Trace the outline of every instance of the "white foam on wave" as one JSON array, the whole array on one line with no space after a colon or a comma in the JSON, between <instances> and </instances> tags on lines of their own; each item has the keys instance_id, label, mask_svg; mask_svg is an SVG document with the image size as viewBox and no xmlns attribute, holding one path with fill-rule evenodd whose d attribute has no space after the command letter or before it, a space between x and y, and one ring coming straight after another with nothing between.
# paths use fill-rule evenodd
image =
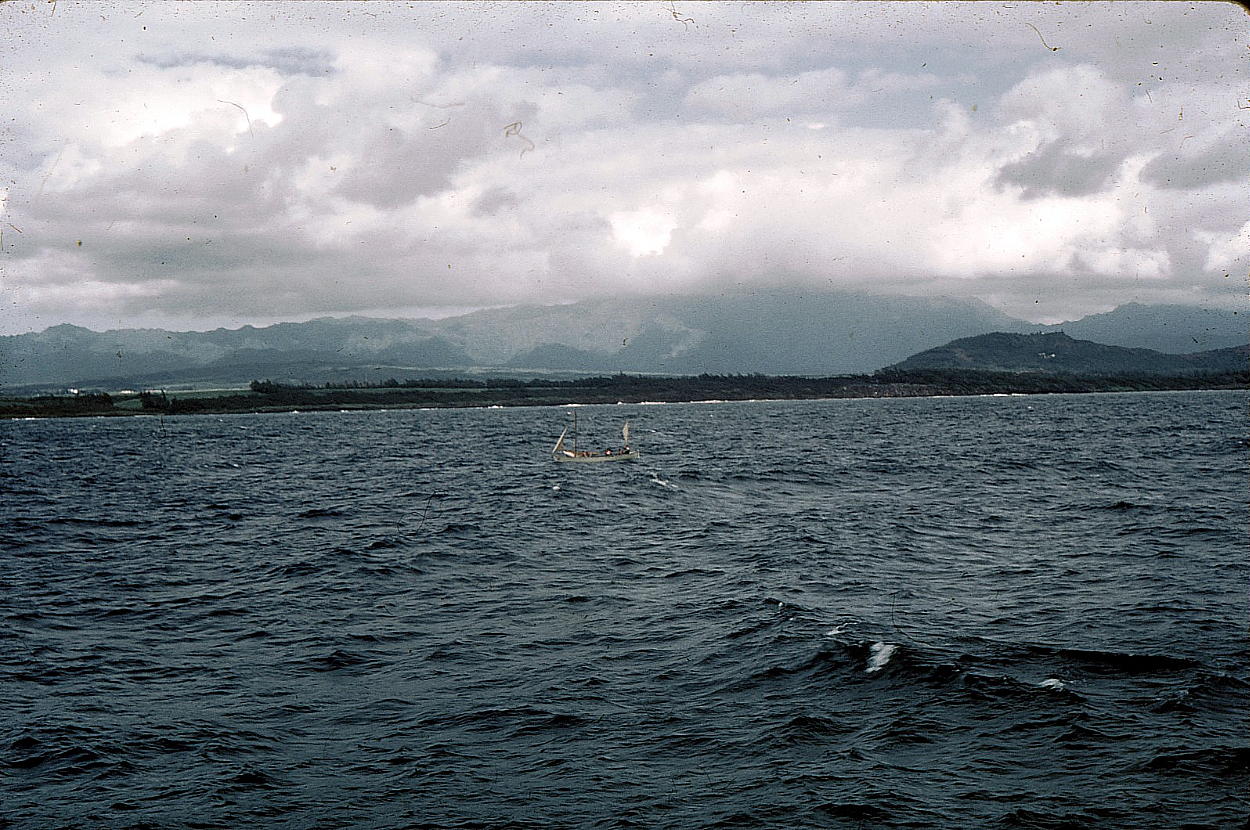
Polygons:
<instances>
[{"instance_id":1,"label":"white foam on wave","mask_svg":"<svg viewBox=\"0 0 1250 830\"><path fill-rule=\"evenodd\" d=\"M671 484L669 481L662 479L657 476L650 479L651 482L659 485L662 487L669 489L678 489L676 485Z\"/></svg>"},{"instance_id":2,"label":"white foam on wave","mask_svg":"<svg viewBox=\"0 0 1250 830\"><path fill-rule=\"evenodd\" d=\"M858 621L852 618L843 618L835 624L833 628L824 633L826 637L835 637L845 633L851 628L857 625Z\"/></svg>"},{"instance_id":3,"label":"white foam on wave","mask_svg":"<svg viewBox=\"0 0 1250 830\"><path fill-rule=\"evenodd\" d=\"M1061 679L1055 678L1048 678L1039 684L1041 688L1059 690L1066 688L1066 684Z\"/></svg>"},{"instance_id":4,"label":"white foam on wave","mask_svg":"<svg viewBox=\"0 0 1250 830\"><path fill-rule=\"evenodd\" d=\"M881 642L876 642L870 648L870 653L868 662L866 672L871 673L879 671L886 666L897 649L898 645Z\"/></svg>"}]
</instances>

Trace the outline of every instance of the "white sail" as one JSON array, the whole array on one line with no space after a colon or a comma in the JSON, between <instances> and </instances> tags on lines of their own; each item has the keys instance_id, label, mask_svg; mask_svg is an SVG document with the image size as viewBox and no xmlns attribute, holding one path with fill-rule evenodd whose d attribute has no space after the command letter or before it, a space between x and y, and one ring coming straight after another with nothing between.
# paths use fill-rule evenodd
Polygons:
<instances>
[{"instance_id":1,"label":"white sail","mask_svg":"<svg viewBox=\"0 0 1250 830\"><path fill-rule=\"evenodd\" d=\"M552 460L558 462L594 463L637 460L640 456L639 452L628 448L630 429L627 421L623 427L622 434L626 444L624 448L616 450L610 449L599 451L579 451L577 444L578 435L576 427L576 411L571 435L572 449L566 448L565 439L569 436L570 428L566 427L562 432L552 451Z\"/></svg>"}]
</instances>

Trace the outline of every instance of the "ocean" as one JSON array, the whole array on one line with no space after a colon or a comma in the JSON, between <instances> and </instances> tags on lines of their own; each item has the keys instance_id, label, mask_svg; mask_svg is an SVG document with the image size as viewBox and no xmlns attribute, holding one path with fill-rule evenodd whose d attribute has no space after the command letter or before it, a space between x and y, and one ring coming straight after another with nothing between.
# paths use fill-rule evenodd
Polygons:
<instances>
[{"instance_id":1,"label":"ocean","mask_svg":"<svg viewBox=\"0 0 1250 830\"><path fill-rule=\"evenodd\" d=\"M571 410L559 407L0 421L0 828L714 828L1225 828L1250 826L1246 408L1244 391L1033 396L587 406L578 409L583 444L616 445L625 418L643 458L630 464L552 464L549 453Z\"/></svg>"}]
</instances>

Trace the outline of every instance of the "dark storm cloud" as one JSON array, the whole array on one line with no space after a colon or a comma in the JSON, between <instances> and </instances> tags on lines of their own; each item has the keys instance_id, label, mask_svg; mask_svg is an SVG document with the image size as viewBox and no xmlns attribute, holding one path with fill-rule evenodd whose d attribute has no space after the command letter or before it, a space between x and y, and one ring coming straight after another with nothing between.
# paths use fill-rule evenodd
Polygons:
<instances>
[{"instance_id":1,"label":"dark storm cloud","mask_svg":"<svg viewBox=\"0 0 1250 830\"><path fill-rule=\"evenodd\" d=\"M1054 195L1069 196L1083 196L1096 193L1104 189L1123 159L1122 155L1109 153L1079 154L1071 151L1064 142L1054 141L1018 161L1002 166L995 179L999 185L1015 185L1022 188L1021 197L1027 199Z\"/></svg>"},{"instance_id":2,"label":"dark storm cloud","mask_svg":"<svg viewBox=\"0 0 1250 830\"><path fill-rule=\"evenodd\" d=\"M527 121L534 111L532 106L519 107L506 114L495 103L485 100L475 100L447 108L416 108L423 116L407 129L374 119L352 145L351 151L362 161L344 175L334 192L349 199L383 209L397 208L421 196L431 195L449 187L452 176L463 160L481 155L499 145L507 124Z\"/></svg>"},{"instance_id":3,"label":"dark storm cloud","mask_svg":"<svg viewBox=\"0 0 1250 830\"><path fill-rule=\"evenodd\" d=\"M273 69L283 75L323 76L334 72L334 57L331 52L318 49L295 47L281 47L265 50L257 54L240 56L221 53L211 53L184 51L151 55L141 54L136 57L139 62L165 69L202 64L211 64L228 68L243 69L260 67Z\"/></svg>"},{"instance_id":4,"label":"dark storm cloud","mask_svg":"<svg viewBox=\"0 0 1250 830\"><path fill-rule=\"evenodd\" d=\"M1176 152L1164 152L1147 164L1141 171L1141 179L1162 188L1173 189L1194 189L1227 182L1246 182L1250 177L1250 143L1244 134L1231 133L1219 136L1219 140L1208 142L1205 147L1198 147L1186 153L1183 142Z\"/></svg>"},{"instance_id":5,"label":"dark storm cloud","mask_svg":"<svg viewBox=\"0 0 1250 830\"><path fill-rule=\"evenodd\" d=\"M502 186L487 188L473 203L472 212L478 216L487 216L496 214L504 210L518 206L522 202L517 194Z\"/></svg>"}]
</instances>

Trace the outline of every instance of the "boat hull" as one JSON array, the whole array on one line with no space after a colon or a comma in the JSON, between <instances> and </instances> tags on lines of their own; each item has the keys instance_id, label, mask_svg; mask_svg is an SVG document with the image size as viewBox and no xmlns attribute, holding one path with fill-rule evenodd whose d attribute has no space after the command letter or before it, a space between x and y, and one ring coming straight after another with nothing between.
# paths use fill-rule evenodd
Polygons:
<instances>
[{"instance_id":1,"label":"boat hull","mask_svg":"<svg viewBox=\"0 0 1250 830\"><path fill-rule=\"evenodd\" d=\"M631 452L609 455L602 454L568 455L561 453L554 453L552 457L554 461L565 463L595 463L625 461L630 461L638 459L640 455L636 450Z\"/></svg>"}]
</instances>

